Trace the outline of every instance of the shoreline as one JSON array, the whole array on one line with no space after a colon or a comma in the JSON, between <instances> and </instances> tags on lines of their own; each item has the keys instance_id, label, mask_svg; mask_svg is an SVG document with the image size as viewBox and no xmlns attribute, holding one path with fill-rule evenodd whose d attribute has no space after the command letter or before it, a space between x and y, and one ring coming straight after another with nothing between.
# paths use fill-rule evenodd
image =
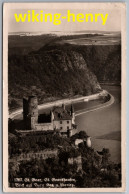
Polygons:
<instances>
[{"instance_id":1,"label":"shoreline","mask_svg":"<svg viewBox=\"0 0 129 194\"><path fill-rule=\"evenodd\" d=\"M97 105L91 108L88 109L90 110L85 109L81 111L77 111L75 112L75 116L81 116L79 115L83 114L95 111L106 108L106 107L110 106L115 102L115 98L109 93L108 93L110 96L110 100L102 104Z\"/></svg>"},{"instance_id":2,"label":"shoreline","mask_svg":"<svg viewBox=\"0 0 129 194\"><path fill-rule=\"evenodd\" d=\"M62 100L58 100L53 102L46 103L38 105L38 109L40 110L44 108L44 109L46 108L50 108L54 106L59 106L63 104L67 105L73 103L77 102L86 101L96 100L103 96L110 95L110 100L106 102L103 104L98 105L95 107L91 107L94 109L86 110L85 108L84 112L85 111L84 113L82 112L83 110L79 113L78 114L78 110L75 114L76 116L80 116L78 115L82 114L96 110L109 106L113 103L114 103L114 98L110 93L105 90L102 90L101 92L91 95L87 96L83 96L78 98L73 98L69 99L67 98ZM22 114L23 109L21 107L20 109L11 113L8 118L12 119L16 116L20 114ZM111 101L113 102L110 102Z\"/></svg>"}]
</instances>

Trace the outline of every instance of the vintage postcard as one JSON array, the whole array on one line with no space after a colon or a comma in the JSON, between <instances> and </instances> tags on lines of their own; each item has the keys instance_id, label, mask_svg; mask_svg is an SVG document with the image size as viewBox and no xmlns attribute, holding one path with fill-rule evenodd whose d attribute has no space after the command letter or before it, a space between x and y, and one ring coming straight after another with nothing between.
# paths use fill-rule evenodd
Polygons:
<instances>
[{"instance_id":1,"label":"vintage postcard","mask_svg":"<svg viewBox=\"0 0 129 194\"><path fill-rule=\"evenodd\" d=\"M125 3L5 3L3 6L3 190L6 192L118 192L125 192L125 144L126 140L125 111L126 101L125 97L126 77L126 8Z\"/></svg>"}]
</instances>

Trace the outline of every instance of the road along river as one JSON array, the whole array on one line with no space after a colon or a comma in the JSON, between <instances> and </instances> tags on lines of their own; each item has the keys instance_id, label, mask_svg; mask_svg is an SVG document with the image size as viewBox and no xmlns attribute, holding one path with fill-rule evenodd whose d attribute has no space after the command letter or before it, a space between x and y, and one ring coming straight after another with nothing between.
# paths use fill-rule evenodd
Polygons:
<instances>
[{"instance_id":1,"label":"road along river","mask_svg":"<svg viewBox=\"0 0 129 194\"><path fill-rule=\"evenodd\" d=\"M93 106L91 105L94 104L92 105L99 104L100 104L101 98L100 100L101 96L107 95L107 91L106 90L102 90L102 91L96 94L93 94L88 96L84 96L76 98L68 98L55 101L42 104L38 105L38 109L41 113L42 111L42 110L47 112L49 110L53 107L55 106L59 106L63 104L68 105L72 103L73 104L77 104L75 103L81 102L81 103L85 101L86 102L90 101L87 105L89 107ZM20 118L23 111L23 109L21 108L17 110L12 112L9 116L10 117L8 118L15 119L18 117ZM93 104L92 102L91 104L91 100L95 100Z\"/></svg>"}]
</instances>

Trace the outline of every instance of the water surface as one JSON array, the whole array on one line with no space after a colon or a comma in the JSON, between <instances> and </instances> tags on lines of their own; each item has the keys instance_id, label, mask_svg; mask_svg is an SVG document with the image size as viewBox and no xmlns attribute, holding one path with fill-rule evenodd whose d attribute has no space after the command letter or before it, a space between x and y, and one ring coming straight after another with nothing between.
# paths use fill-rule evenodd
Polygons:
<instances>
[{"instance_id":1,"label":"water surface","mask_svg":"<svg viewBox=\"0 0 129 194\"><path fill-rule=\"evenodd\" d=\"M103 109L98 110L91 112L85 113L76 117L76 122L78 126L78 130L82 130L86 131L88 135L92 137L92 145L95 149L96 150L101 150L104 148L109 148L110 150L111 156L111 160L115 162L120 162L121 160L121 147L120 136L117 134L120 134L121 128L121 102L120 104L121 98L121 88L118 86L104 86L103 88L110 92L115 98L115 103L110 106ZM114 131L116 135L116 138L114 138ZM118 139L117 137L118 135Z\"/></svg>"}]
</instances>

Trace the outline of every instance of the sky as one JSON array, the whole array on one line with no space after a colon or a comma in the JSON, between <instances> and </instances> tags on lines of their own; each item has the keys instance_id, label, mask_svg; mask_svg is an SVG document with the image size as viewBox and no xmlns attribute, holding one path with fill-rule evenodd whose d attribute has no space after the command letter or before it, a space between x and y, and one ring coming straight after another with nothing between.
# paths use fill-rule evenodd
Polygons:
<instances>
[{"instance_id":1,"label":"sky","mask_svg":"<svg viewBox=\"0 0 129 194\"><path fill-rule=\"evenodd\" d=\"M101 13L105 15L107 12L108 16L108 17L105 25L102 25L102 21L101 16L98 20L98 22L86 22L80 23L76 21L74 22L67 22L67 20L62 20L60 25L54 25L53 22L28 22L28 20L25 22L16 22L14 15L14 13L20 14L19 13L25 14L23 13L28 13L28 10L32 11L32 9L10 9L8 12L8 31L9 33L16 32L35 32L33 33L40 32L46 33L51 32L56 32L54 31L61 32L72 32L77 31L75 32L84 31L121 31L121 14L120 9L94 9L73 9L71 6L71 10L69 7L70 12L75 14L76 15L79 13L83 13L84 15L90 13L92 13L94 15L96 13ZM61 9L54 8L56 9L44 9L41 5L41 8L39 9L33 9L36 13L40 13L40 10L43 10L43 14L47 13L51 13L52 15L56 13L60 13L64 16L68 15L67 14L67 10L69 9L62 9L62 7L59 8Z\"/></svg>"}]
</instances>

